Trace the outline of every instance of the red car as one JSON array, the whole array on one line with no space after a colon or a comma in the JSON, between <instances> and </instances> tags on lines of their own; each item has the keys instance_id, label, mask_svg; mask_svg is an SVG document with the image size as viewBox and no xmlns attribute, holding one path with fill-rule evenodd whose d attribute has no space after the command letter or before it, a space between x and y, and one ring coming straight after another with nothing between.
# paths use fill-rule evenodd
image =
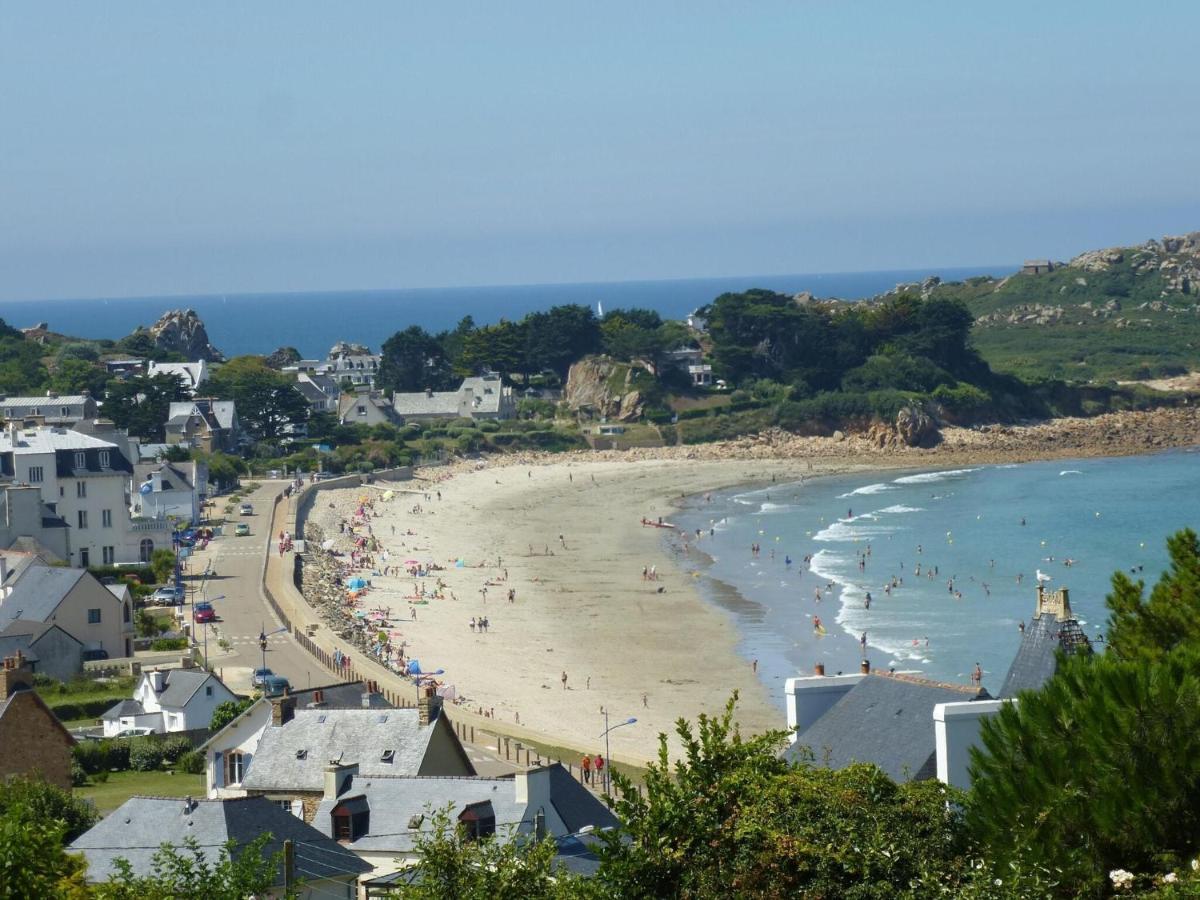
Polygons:
<instances>
[{"instance_id":1,"label":"red car","mask_svg":"<svg viewBox=\"0 0 1200 900\"><path fill-rule=\"evenodd\" d=\"M194 621L198 623L203 623L215 621L216 615L214 608L208 603L199 603L195 605L194 614Z\"/></svg>"}]
</instances>

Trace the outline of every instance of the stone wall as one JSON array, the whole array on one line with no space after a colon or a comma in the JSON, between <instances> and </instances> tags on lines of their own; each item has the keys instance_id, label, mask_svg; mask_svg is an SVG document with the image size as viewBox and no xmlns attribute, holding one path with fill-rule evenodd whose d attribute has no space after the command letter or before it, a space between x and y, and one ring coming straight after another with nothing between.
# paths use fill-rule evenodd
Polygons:
<instances>
[{"instance_id":1,"label":"stone wall","mask_svg":"<svg viewBox=\"0 0 1200 900\"><path fill-rule=\"evenodd\" d=\"M39 774L55 786L71 790L71 748L73 741L53 714L32 690L17 690L9 697L7 707L0 721L0 781L15 777L27 777Z\"/></svg>"}]
</instances>

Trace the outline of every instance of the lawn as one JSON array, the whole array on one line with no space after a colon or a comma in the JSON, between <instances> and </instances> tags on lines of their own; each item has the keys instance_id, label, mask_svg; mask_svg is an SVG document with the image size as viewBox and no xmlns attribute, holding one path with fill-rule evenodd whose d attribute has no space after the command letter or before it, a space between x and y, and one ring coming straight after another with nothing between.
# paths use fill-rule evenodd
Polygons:
<instances>
[{"instance_id":1,"label":"lawn","mask_svg":"<svg viewBox=\"0 0 1200 900\"><path fill-rule=\"evenodd\" d=\"M105 783L90 783L86 786L74 788L76 796L93 801L100 813L106 815L117 808L127 799L136 794L164 797L205 797L205 780L203 775L193 775L163 771L143 772L128 771L111 773Z\"/></svg>"}]
</instances>

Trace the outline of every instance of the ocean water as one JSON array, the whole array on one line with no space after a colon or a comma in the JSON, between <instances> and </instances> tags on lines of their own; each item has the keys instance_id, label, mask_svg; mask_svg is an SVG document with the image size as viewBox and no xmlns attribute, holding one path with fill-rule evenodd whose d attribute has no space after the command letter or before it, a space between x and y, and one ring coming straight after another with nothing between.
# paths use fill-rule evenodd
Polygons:
<instances>
[{"instance_id":1,"label":"ocean water","mask_svg":"<svg viewBox=\"0 0 1200 900\"><path fill-rule=\"evenodd\" d=\"M1105 601L1114 569L1133 571L1151 587L1167 565L1165 538L1184 527L1200 528L1200 451L1175 451L1153 456L992 465L946 470L890 471L775 484L690 498L676 523L692 533L692 550L681 558L735 622L742 637L740 651L748 659L757 659L760 676L781 706L783 679L811 672L815 662L826 662L827 673L858 670L861 634L867 633L867 655L876 669L890 667L944 681L968 683L976 661L983 667L985 688L997 693L1021 639L1017 623L1030 620L1035 607L1037 572L1049 577L1048 588L1069 587L1072 606L1089 637L1102 633L1107 616ZM827 634L815 634L813 616L820 617ZM756 541L762 548L756 559L749 550ZM722 584L736 589L738 596L718 589Z\"/></svg>"},{"instance_id":2,"label":"ocean water","mask_svg":"<svg viewBox=\"0 0 1200 900\"><path fill-rule=\"evenodd\" d=\"M235 294L107 299L72 299L0 302L0 318L19 328L47 321L52 330L78 337L119 339L141 325L149 325L167 310L193 307L204 321L212 344L228 356L270 352L281 346L293 346L309 358L321 358L338 339L356 342L376 349L393 333L415 323L433 332L451 328L467 314L481 325L568 303L614 308L636 306L654 309L666 317L681 318L724 292L759 287L792 294L806 289L819 296L859 299L883 293L901 283L919 281L932 273L947 281L1012 271L1012 264L963 268L759 276L654 281L266 294Z\"/></svg>"}]
</instances>

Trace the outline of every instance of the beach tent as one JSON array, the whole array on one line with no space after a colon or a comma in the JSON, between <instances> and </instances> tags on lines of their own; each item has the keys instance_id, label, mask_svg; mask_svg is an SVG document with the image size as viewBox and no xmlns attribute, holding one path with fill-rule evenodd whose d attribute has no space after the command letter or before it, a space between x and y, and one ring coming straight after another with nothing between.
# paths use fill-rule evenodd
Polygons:
<instances>
[{"instance_id":1,"label":"beach tent","mask_svg":"<svg viewBox=\"0 0 1200 900\"><path fill-rule=\"evenodd\" d=\"M412 675L418 675L422 674L419 660L415 659L410 659L407 668L407 674Z\"/></svg>"},{"instance_id":2,"label":"beach tent","mask_svg":"<svg viewBox=\"0 0 1200 900\"><path fill-rule=\"evenodd\" d=\"M366 580L361 577L355 576L347 580L346 586L352 590L361 590L367 586Z\"/></svg>"}]
</instances>

